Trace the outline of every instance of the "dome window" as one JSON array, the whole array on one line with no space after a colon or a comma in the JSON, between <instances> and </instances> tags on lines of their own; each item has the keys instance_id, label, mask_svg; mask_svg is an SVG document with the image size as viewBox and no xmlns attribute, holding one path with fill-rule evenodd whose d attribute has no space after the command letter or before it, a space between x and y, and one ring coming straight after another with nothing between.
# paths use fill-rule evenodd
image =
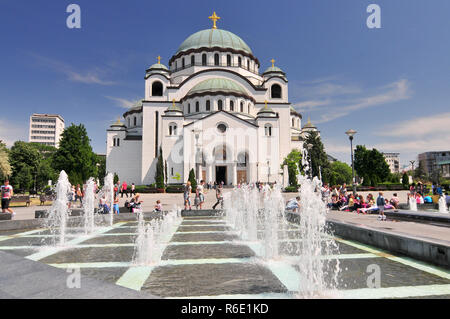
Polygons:
<instances>
[{"instance_id":1,"label":"dome window","mask_svg":"<svg viewBox=\"0 0 450 319\"><path fill-rule=\"evenodd\" d=\"M242 64L242 60L240 56L238 59L238 65L240 68Z\"/></svg>"},{"instance_id":2,"label":"dome window","mask_svg":"<svg viewBox=\"0 0 450 319\"><path fill-rule=\"evenodd\" d=\"M185 66L185 60L183 56L182 61L182 67L184 70Z\"/></svg>"},{"instance_id":3,"label":"dome window","mask_svg":"<svg viewBox=\"0 0 450 319\"><path fill-rule=\"evenodd\" d=\"M282 97L281 90L281 86L277 84L273 84L271 88L271 98L280 98Z\"/></svg>"},{"instance_id":4,"label":"dome window","mask_svg":"<svg viewBox=\"0 0 450 319\"><path fill-rule=\"evenodd\" d=\"M207 55L206 54L202 54L202 65L205 66L207 65Z\"/></svg>"},{"instance_id":5,"label":"dome window","mask_svg":"<svg viewBox=\"0 0 450 319\"><path fill-rule=\"evenodd\" d=\"M268 124L266 124L265 127L265 136L269 136L268 137L272 136L272 125Z\"/></svg>"},{"instance_id":6,"label":"dome window","mask_svg":"<svg viewBox=\"0 0 450 319\"><path fill-rule=\"evenodd\" d=\"M133 122L134 126L137 126L137 119L135 116Z\"/></svg>"},{"instance_id":7,"label":"dome window","mask_svg":"<svg viewBox=\"0 0 450 319\"><path fill-rule=\"evenodd\" d=\"M191 66L194 66L195 64L195 55L192 55L191 58Z\"/></svg>"},{"instance_id":8,"label":"dome window","mask_svg":"<svg viewBox=\"0 0 450 319\"><path fill-rule=\"evenodd\" d=\"M223 110L223 104L222 100L218 100L218 110L221 111Z\"/></svg>"},{"instance_id":9,"label":"dome window","mask_svg":"<svg viewBox=\"0 0 450 319\"><path fill-rule=\"evenodd\" d=\"M219 66L220 64L219 58L219 54L216 53L214 56L214 64L215 66Z\"/></svg>"},{"instance_id":10,"label":"dome window","mask_svg":"<svg viewBox=\"0 0 450 319\"><path fill-rule=\"evenodd\" d=\"M210 100L207 100L206 103L206 111L210 111Z\"/></svg>"},{"instance_id":11,"label":"dome window","mask_svg":"<svg viewBox=\"0 0 450 319\"><path fill-rule=\"evenodd\" d=\"M187 112L188 114L191 113L190 102L188 105Z\"/></svg>"},{"instance_id":12,"label":"dome window","mask_svg":"<svg viewBox=\"0 0 450 319\"><path fill-rule=\"evenodd\" d=\"M161 82L157 81L154 81L152 85L152 96L162 96L163 94L163 86Z\"/></svg>"},{"instance_id":13,"label":"dome window","mask_svg":"<svg viewBox=\"0 0 450 319\"><path fill-rule=\"evenodd\" d=\"M244 104L245 103L241 102L240 107L240 112L243 113L244 111Z\"/></svg>"},{"instance_id":14,"label":"dome window","mask_svg":"<svg viewBox=\"0 0 450 319\"><path fill-rule=\"evenodd\" d=\"M234 101L230 101L230 111L234 112Z\"/></svg>"},{"instance_id":15,"label":"dome window","mask_svg":"<svg viewBox=\"0 0 450 319\"><path fill-rule=\"evenodd\" d=\"M231 66L231 55L227 55L227 66Z\"/></svg>"},{"instance_id":16,"label":"dome window","mask_svg":"<svg viewBox=\"0 0 450 319\"><path fill-rule=\"evenodd\" d=\"M197 100L196 105L195 111L197 112L201 111L199 109L199 103Z\"/></svg>"}]
</instances>

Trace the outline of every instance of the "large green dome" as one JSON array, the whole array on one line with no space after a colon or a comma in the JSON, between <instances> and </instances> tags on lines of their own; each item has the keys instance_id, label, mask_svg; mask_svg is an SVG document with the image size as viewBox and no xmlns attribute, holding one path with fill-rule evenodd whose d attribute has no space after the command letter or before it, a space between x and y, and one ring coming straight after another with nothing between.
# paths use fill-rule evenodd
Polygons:
<instances>
[{"instance_id":1,"label":"large green dome","mask_svg":"<svg viewBox=\"0 0 450 319\"><path fill-rule=\"evenodd\" d=\"M231 80L223 78L213 78L201 82L197 84L189 91L187 95L198 94L211 93L218 92L231 93L235 93L243 95L247 95L247 93L243 87L235 82Z\"/></svg>"},{"instance_id":2,"label":"large green dome","mask_svg":"<svg viewBox=\"0 0 450 319\"><path fill-rule=\"evenodd\" d=\"M188 37L180 46L177 51L175 55L181 52L186 51L190 49L207 48L211 48L216 47L233 49L239 51L243 51L249 54L252 54L252 52L248 45L238 36L228 31L220 29L207 29L195 33Z\"/></svg>"}]
</instances>

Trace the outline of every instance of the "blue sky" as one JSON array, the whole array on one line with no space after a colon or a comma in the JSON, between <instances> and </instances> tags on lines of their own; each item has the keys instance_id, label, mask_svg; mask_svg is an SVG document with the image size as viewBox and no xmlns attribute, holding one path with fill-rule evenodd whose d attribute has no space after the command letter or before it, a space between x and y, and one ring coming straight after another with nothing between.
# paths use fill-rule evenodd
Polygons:
<instances>
[{"instance_id":1,"label":"blue sky","mask_svg":"<svg viewBox=\"0 0 450 319\"><path fill-rule=\"evenodd\" d=\"M165 65L185 38L194 32L211 27L208 17L214 9L221 18L217 25L242 37L262 63L260 68L265 69L273 57L289 78L289 100L303 115L303 125L309 117L318 126L328 153L348 163L350 159L349 143L344 133L349 127L358 131L354 142L385 151L399 152L403 164L414 158L422 151L450 150L450 0L383 0L223 1L165 1L47 0L0 0L0 110L0 139L10 143L18 139L27 140L29 115L34 112L62 114L67 125L85 123L95 152L105 153L106 128L135 100L142 98L144 93L144 74L147 67L156 62L156 56L160 55ZM66 7L71 3L79 4L82 11L82 28L78 30L66 28ZM366 8L371 2L381 6L381 29L368 29Z\"/></svg>"}]
</instances>

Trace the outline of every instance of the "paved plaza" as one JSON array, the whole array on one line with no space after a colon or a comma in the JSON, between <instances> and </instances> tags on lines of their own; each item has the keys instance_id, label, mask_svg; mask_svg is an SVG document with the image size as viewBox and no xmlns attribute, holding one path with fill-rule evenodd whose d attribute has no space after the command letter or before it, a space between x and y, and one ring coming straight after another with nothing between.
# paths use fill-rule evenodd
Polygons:
<instances>
[{"instance_id":1,"label":"paved plaza","mask_svg":"<svg viewBox=\"0 0 450 319\"><path fill-rule=\"evenodd\" d=\"M97 228L96 232L88 236L78 236L79 229L69 229L68 241L64 248L41 248L52 241L50 230L44 229L0 232L0 251L63 270L75 268L80 268L82 278L81 285L86 281L94 280L141 293L143 297L153 296L169 298L294 298L301 284L294 257L284 248L287 243L295 245L299 240L299 230L296 224L290 223L279 246L284 255L276 260L265 261L260 243L243 241L221 216L183 217L183 219L164 249L161 262L154 265L137 266L132 263L137 229L137 221L125 221ZM322 258L340 261L337 291L330 292L326 297L343 298L450 298L450 271L353 241L335 237L339 248ZM368 266L376 264L381 268L381 288L371 288L367 286ZM329 217L344 216L350 222L363 224L374 223L373 216L362 216L340 212L332 212ZM393 222L378 222L379 227L395 227L402 224ZM89 295L93 298L102 298L102 296ZM21 285L28 284L22 281Z\"/></svg>"}]
</instances>

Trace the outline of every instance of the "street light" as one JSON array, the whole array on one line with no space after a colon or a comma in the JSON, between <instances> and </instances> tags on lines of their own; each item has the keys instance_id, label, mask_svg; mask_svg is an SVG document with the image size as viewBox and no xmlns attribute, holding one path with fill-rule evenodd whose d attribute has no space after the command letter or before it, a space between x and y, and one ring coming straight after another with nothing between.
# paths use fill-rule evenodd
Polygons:
<instances>
[{"instance_id":1,"label":"street light","mask_svg":"<svg viewBox=\"0 0 450 319\"><path fill-rule=\"evenodd\" d=\"M313 146L313 144L307 144L307 148L309 157L309 172L310 178L312 181L312 158L310 152L312 150Z\"/></svg>"},{"instance_id":2,"label":"street light","mask_svg":"<svg viewBox=\"0 0 450 319\"><path fill-rule=\"evenodd\" d=\"M351 147L351 156L352 170L353 188L353 194L356 195L356 185L354 168L353 149L352 143L354 135L358 132L354 130L351 129L344 133L349 136Z\"/></svg>"},{"instance_id":3,"label":"street light","mask_svg":"<svg viewBox=\"0 0 450 319\"><path fill-rule=\"evenodd\" d=\"M411 160L410 162L412 167L412 171L414 171L414 166L415 160Z\"/></svg>"}]
</instances>

